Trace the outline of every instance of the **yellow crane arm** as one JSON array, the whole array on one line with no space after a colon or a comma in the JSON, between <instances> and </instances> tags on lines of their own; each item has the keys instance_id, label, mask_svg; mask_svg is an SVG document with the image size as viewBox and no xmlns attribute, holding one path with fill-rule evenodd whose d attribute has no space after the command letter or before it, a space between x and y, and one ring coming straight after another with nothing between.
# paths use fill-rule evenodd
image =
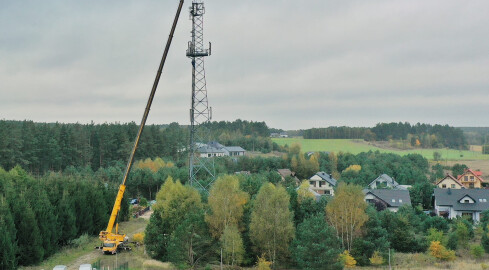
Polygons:
<instances>
[{"instance_id":1,"label":"yellow crane arm","mask_svg":"<svg viewBox=\"0 0 489 270\"><path fill-rule=\"evenodd\" d=\"M126 186L124 185L120 185L119 189L114 206L110 217L108 225L106 231L108 232L112 232L113 227L115 223L118 213L120 210L122 198L123 197Z\"/></svg>"},{"instance_id":2,"label":"yellow crane arm","mask_svg":"<svg viewBox=\"0 0 489 270\"><path fill-rule=\"evenodd\" d=\"M182 7L185 0L180 0L180 2L173 23L159 67L156 76L141 122L139 128L128 162L126 168L124 176L117 195L108 225L106 231L101 231L99 236L102 241L106 240L108 235L112 234L112 230L120 210L121 204L125 189L125 184L133 162L135 153L138 147L141 134L142 134L150 109L162 72L164 64L166 60L171 43L175 30Z\"/></svg>"}]
</instances>

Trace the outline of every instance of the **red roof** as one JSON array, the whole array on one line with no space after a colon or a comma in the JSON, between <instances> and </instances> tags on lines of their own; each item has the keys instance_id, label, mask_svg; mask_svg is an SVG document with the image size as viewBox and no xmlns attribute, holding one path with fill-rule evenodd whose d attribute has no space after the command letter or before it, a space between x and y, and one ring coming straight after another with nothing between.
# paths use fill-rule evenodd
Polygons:
<instances>
[{"instance_id":1,"label":"red roof","mask_svg":"<svg viewBox=\"0 0 489 270\"><path fill-rule=\"evenodd\" d=\"M482 176L482 172L480 171L474 171L471 169L466 169L464 173L464 174L456 176L459 181L462 177L463 176L469 172L476 176L476 178L477 178L482 182L486 182L479 176Z\"/></svg>"}]
</instances>

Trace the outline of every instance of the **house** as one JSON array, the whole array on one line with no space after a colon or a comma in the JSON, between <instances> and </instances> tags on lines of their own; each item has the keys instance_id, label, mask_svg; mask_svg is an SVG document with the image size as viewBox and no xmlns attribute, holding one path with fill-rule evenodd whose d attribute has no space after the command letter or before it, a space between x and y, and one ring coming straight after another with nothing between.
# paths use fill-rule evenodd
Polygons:
<instances>
[{"instance_id":1,"label":"house","mask_svg":"<svg viewBox=\"0 0 489 270\"><path fill-rule=\"evenodd\" d=\"M221 157L226 155L226 152L221 149L219 149L206 145L198 148L198 151L200 155L200 157L208 158L211 157Z\"/></svg>"},{"instance_id":2,"label":"house","mask_svg":"<svg viewBox=\"0 0 489 270\"><path fill-rule=\"evenodd\" d=\"M322 195L330 195L334 196L334 187L336 186L337 182L330 174L326 174L325 172L319 172L312 176L309 180L309 181L311 189L318 193Z\"/></svg>"},{"instance_id":3,"label":"house","mask_svg":"<svg viewBox=\"0 0 489 270\"><path fill-rule=\"evenodd\" d=\"M377 210L387 209L393 212L397 212L400 206L405 205L411 205L410 195L408 190L388 189L365 189L363 191L365 195L365 202L375 205Z\"/></svg>"},{"instance_id":4,"label":"house","mask_svg":"<svg viewBox=\"0 0 489 270\"><path fill-rule=\"evenodd\" d=\"M386 174L382 174L374 180L368 185L368 189L389 189L406 190L412 186L409 185L400 185L392 178L388 175Z\"/></svg>"},{"instance_id":5,"label":"house","mask_svg":"<svg viewBox=\"0 0 489 270\"><path fill-rule=\"evenodd\" d=\"M465 189L465 186L456 179L456 178L449 174L448 174L444 177L446 178L441 179L436 185L438 188L442 188L461 189Z\"/></svg>"},{"instance_id":6,"label":"house","mask_svg":"<svg viewBox=\"0 0 489 270\"><path fill-rule=\"evenodd\" d=\"M434 200L435 212L438 216L442 216L451 219L461 216L468 217L477 222L480 221L481 215L482 212L489 209L489 190L485 189L448 189L434 188Z\"/></svg>"},{"instance_id":7,"label":"house","mask_svg":"<svg viewBox=\"0 0 489 270\"><path fill-rule=\"evenodd\" d=\"M278 174L281 176L283 182L284 181L285 181L287 177L293 177L296 183L299 184L300 184L300 180L295 176L295 172L293 172L289 169L277 169Z\"/></svg>"},{"instance_id":8,"label":"house","mask_svg":"<svg viewBox=\"0 0 489 270\"><path fill-rule=\"evenodd\" d=\"M322 195L316 192L310 187L309 187L308 191L313 195L316 201L316 202L320 201L320 200L322 196ZM300 187L298 187L294 190L298 191Z\"/></svg>"},{"instance_id":9,"label":"house","mask_svg":"<svg viewBox=\"0 0 489 270\"><path fill-rule=\"evenodd\" d=\"M486 182L481 178L482 174L482 172L478 171L474 171L470 169L466 169L463 174L458 176L457 180L467 188L481 188L485 186Z\"/></svg>"},{"instance_id":10,"label":"house","mask_svg":"<svg viewBox=\"0 0 489 270\"><path fill-rule=\"evenodd\" d=\"M279 135L280 138L288 138L288 134L285 132L281 132Z\"/></svg>"},{"instance_id":11,"label":"house","mask_svg":"<svg viewBox=\"0 0 489 270\"><path fill-rule=\"evenodd\" d=\"M244 156L246 151L242 148L238 146L225 146L215 141L212 141L207 144L201 143L196 143L196 145L200 154L200 157L212 157L233 156L231 157L240 156Z\"/></svg>"},{"instance_id":12,"label":"house","mask_svg":"<svg viewBox=\"0 0 489 270\"><path fill-rule=\"evenodd\" d=\"M222 148L221 149L226 152L224 153L228 156L244 156L245 154L245 150L242 148L238 146L226 146Z\"/></svg>"}]
</instances>

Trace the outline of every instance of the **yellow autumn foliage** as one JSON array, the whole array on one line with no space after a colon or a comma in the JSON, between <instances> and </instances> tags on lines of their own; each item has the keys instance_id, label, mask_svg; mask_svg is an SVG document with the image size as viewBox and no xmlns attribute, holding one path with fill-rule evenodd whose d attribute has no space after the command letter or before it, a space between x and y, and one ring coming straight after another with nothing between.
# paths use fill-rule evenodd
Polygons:
<instances>
[{"instance_id":1,"label":"yellow autumn foliage","mask_svg":"<svg viewBox=\"0 0 489 270\"><path fill-rule=\"evenodd\" d=\"M257 267L258 270L271 270L270 266L271 264L271 262L267 261L264 254L262 256L258 258Z\"/></svg>"},{"instance_id":2,"label":"yellow autumn foliage","mask_svg":"<svg viewBox=\"0 0 489 270\"><path fill-rule=\"evenodd\" d=\"M350 184L340 183L337 188L335 195L331 201L326 206L326 214L328 221L335 229L340 239L342 239L343 247L348 250L351 250L354 239L361 235L361 230L364 223L368 220L368 216L365 211L367 204L364 200L364 195L360 186Z\"/></svg>"},{"instance_id":3,"label":"yellow autumn foliage","mask_svg":"<svg viewBox=\"0 0 489 270\"><path fill-rule=\"evenodd\" d=\"M238 225L243 215L244 205L249 201L249 195L240 189L238 177L233 175L226 175L218 178L213 185L209 192L208 203L211 211L206 214L205 219L209 225L210 233L216 238L220 238L225 228L231 225Z\"/></svg>"},{"instance_id":4,"label":"yellow autumn foliage","mask_svg":"<svg viewBox=\"0 0 489 270\"><path fill-rule=\"evenodd\" d=\"M450 261L455 260L455 251L448 250L439 242L441 241L432 241L429 248L430 255L438 259L446 261Z\"/></svg>"},{"instance_id":5,"label":"yellow autumn foliage","mask_svg":"<svg viewBox=\"0 0 489 270\"><path fill-rule=\"evenodd\" d=\"M380 254L378 251L375 251L372 256L373 257L369 258L371 264L376 266L381 265L384 263L384 259Z\"/></svg>"},{"instance_id":6,"label":"yellow autumn foliage","mask_svg":"<svg viewBox=\"0 0 489 270\"><path fill-rule=\"evenodd\" d=\"M174 166L175 165L171 162L166 162L162 159L158 157L153 160L150 158L145 159L144 161L140 160L136 161L134 165L135 168L142 169L149 169L153 172L157 172L159 169L164 168L170 168Z\"/></svg>"},{"instance_id":7,"label":"yellow autumn foliage","mask_svg":"<svg viewBox=\"0 0 489 270\"><path fill-rule=\"evenodd\" d=\"M352 172L357 172L361 171L362 168L361 165L357 165L353 164L355 165L351 165L344 170L343 172L354 171Z\"/></svg>"},{"instance_id":8,"label":"yellow autumn foliage","mask_svg":"<svg viewBox=\"0 0 489 270\"><path fill-rule=\"evenodd\" d=\"M305 200L309 198L313 198L314 200L314 194L309 190L310 186L309 181L307 180L303 180L297 191L297 200L299 204L303 202Z\"/></svg>"},{"instance_id":9,"label":"yellow autumn foliage","mask_svg":"<svg viewBox=\"0 0 489 270\"><path fill-rule=\"evenodd\" d=\"M134 237L132 237L134 242L139 242L137 243L143 244L144 242L144 236L145 236L144 232L140 232L142 233L137 233L132 236Z\"/></svg>"},{"instance_id":10,"label":"yellow autumn foliage","mask_svg":"<svg viewBox=\"0 0 489 270\"><path fill-rule=\"evenodd\" d=\"M343 262L346 268L353 268L355 267L357 262L356 261L353 256L351 256L348 250L345 250L342 254L338 255L340 256L340 260Z\"/></svg>"}]
</instances>

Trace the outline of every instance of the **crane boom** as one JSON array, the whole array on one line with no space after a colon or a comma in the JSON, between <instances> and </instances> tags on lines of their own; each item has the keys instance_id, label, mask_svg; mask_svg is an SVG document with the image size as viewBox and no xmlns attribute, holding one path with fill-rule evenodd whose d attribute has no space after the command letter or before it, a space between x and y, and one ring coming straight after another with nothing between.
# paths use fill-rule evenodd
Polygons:
<instances>
[{"instance_id":1,"label":"crane boom","mask_svg":"<svg viewBox=\"0 0 489 270\"><path fill-rule=\"evenodd\" d=\"M119 235L116 227L116 234L112 233L113 228L121 207L121 202L126 188L125 184L132 166L135 154L139 144L140 138L144 128L154 97L162 72L168 53L173 37L180 14L184 1L185 0L180 0L180 2L172 26L166 45L152 88L138 131L130 156L128 160L122 182L119 188L117 195L109 221L106 230L100 232L99 237L102 241L115 241L116 243L115 249L120 244L116 242L122 242L126 235Z\"/></svg>"}]
</instances>

